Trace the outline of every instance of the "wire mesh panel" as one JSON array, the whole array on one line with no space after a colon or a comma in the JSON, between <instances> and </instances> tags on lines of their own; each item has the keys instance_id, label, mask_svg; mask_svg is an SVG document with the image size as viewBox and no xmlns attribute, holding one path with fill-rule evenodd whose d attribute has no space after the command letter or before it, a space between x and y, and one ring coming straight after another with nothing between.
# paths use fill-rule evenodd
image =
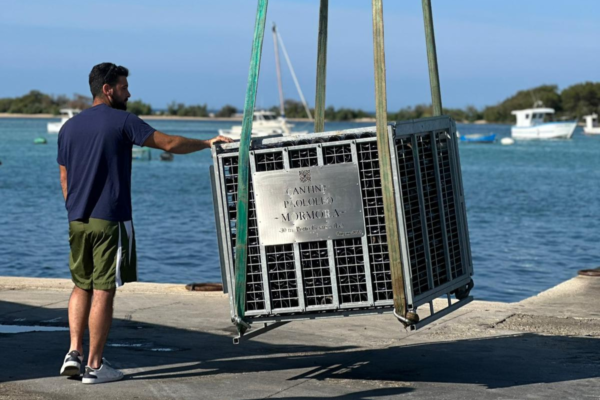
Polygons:
<instances>
[{"instance_id":1,"label":"wire mesh panel","mask_svg":"<svg viewBox=\"0 0 600 400\"><path fill-rule=\"evenodd\" d=\"M340 299L340 304L368 302L368 290L362 245L360 239L341 239L334 241L334 247L338 281L338 288Z\"/></svg>"},{"instance_id":2,"label":"wire mesh panel","mask_svg":"<svg viewBox=\"0 0 600 400\"><path fill-rule=\"evenodd\" d=\"M300 259L304 282L305 300L306 307L317 306L324 306L334 304L332 281L329 262L328 246L326 241L300 243Z\"/></svg>"},{"instance_id":3,"label":"wire mesh panel","mask_svg":"<svg viewBox=\"0 0 600 400\"><path fill-rule=\"evenodd\" d=\"M423 194L423 206L426 224L427 237L428 241L433 285L435 287L447 282L447 267L444 257L444 246L440 210L440 205L438 201L438 196L435 169L435 161L433 157L432 142L429 134L419 135L417 141L422 192Z\"/></svg>"},{"instance_id":4,"label":"wire mesh panel","mask_svg":"<svg viewBox=\"0 0 600 400\"><path fill-rule=\"evenodd\" d=\"M457 218L457 208L453 186L453 180L451 171L450 150L450 139L447 134L442 132L435 135L437 150L438 162L440 174L442 200L447 230L448 253L449 257L451 274L452 280L465 274L465 270L462 261L460 247L460 241Z\"/></svg>"},{"instance_id":5,"label":"wire mesh panel","mask_svg":"<svg viewBox=\"0 0 600 400\"><path fill-rule=\"evenodd\" d=\"M388 248L377 142L373 127L354 130L287 137L253 140L250 154L249 231L246 308L248 318L266 321L270 318L294 318L302 313L321 318L332 313L376 312L393 308L392 276ZM428 120L403 123L390 130L389 140L394 152L392 161L402 254L402 265L408 305L413 309L440 295L449 294L466 284L472 273L466 222L454 125L449 118L433 118ZM231 297L235 282L235 255L238 158L236 144L226 144L212 151L220 169L215 168L215 181L220 183L221 222L229 274L227 285ZM335 190L347 190L348 185L355 188L355 202L350 216L335 208L343 198ZM344 225L351 222L364 224L364 230L344 231ZM265 217L281 219L286 223L262 223ZM319 229L330 229L329 233L319 237ZM269 230L268 241L262 229ZM277 210L285 205L282 215Z\"/></svg>"},{"instance_id":6,"label":"wire mesh panel","mask_svg":"<svg viewBox=\"0 0 600 400\"><path fill-rule=\"evenodd\" d=\"M419 199L415 166L415 154L411 137L399 138L396 141L396 148L398 156L398 162L399 178L401 186L403 206L404 219L409 252L410 271L411 273L413 291L415 295L419 295L427 291L429 288L427 268L427 262L424 242Z\"/></svg>"},{"instance_id":7,"label":"wire mesh panel","mask_svg":"<svg viewBox=\"0 0 600 400\"><path fill-rule=\"evenodd\" d=\"M316 146L311 148L306 148L291 150L289 152L289 158L290 168L301 168L310 167L318 165L318 159L317 150Z\"/></svg>"},{"instance_id":8,"label":"wire mesh panel","mask_svg":"<svg viewBox=\"0 0 600 400\"><path fill-rule=\"evenodd\" d=\"M357 150L359 162L360 179L365 220L368 239L369 257L372 276L372 282L375 301L393 300L392 285L385 222L377 145L375 141L357 143Z\"/></svg>"},{"instance_id":9,"label":"wire mesh panel","mask_svg":"<svg viewBox=\"0 0 600 400\"><path fill-rule=\"evenodd\" d=\"M297 308L299 304L297 277L295 268L293 246L290 244L288 245L266 246L267 269L269 278L269 287L273 309Z\"/></svg>"},{"instance_id":10,"label":"wire mesh panel","mask_svg":"<svg viewBox=\"0 0 600 400\"><path fill-rule=\"evenodd\" d=\"M265 302L259 241L256 218L255 202L254 200L252 184L251 183L249 193L248 254L247 266L246 303L246 309L249 311L265 310ZM231 240L231 249L232 259L235 260L235 253L237 226L237 193L238 171L238 157L230 157L223 158L223 176L227 199L227 214L229 222L229 229Z\"/></svg>"}]
</instances>

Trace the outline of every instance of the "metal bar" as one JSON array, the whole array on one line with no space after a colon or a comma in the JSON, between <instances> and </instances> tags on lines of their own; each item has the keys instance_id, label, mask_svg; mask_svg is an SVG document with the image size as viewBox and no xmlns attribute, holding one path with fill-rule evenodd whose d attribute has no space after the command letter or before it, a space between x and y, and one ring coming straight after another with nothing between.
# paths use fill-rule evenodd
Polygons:
<instances>
[{"instance_id":1,"label":"metal bar","mask_svg":"<svg viewBox=\"0 0 600 400\"><path fill-rule=\"evenodd\" d=\"M217 188L216 183L217 178L215 174L215 170L214 165L209 167L209 173L213 197L213 208L216 228L219 253L219 257L221 272L221 277L223 288L223 293L227 294L229 292L228 288L229 284L226 271L226 263L223 256L225 253L223 249L223 233L221 228L223 225L221 222L221 209L219 201L220 193Z\"/></svg>"},{"instance_id":2,"label":"metal bar","mask_svg":"<svg viewBox=\"0 0 600 400\"><path fill-rule=\"evenodd\" d=\"M410 326L410 330L416 330L420 329L433 322L449 314L450 313L455 311L473 301L473 297L470 296L465 299L453 304L452 305L441 310L430 316L425 318L419 322Z\"/></svg>"},{"instance_id":3,"label":"metal bar","mask_svg":"<svg viewBox=\"0 0 600 400\"><path fill-rule=\"evenodd\" d=\"M314 132L324 132L325 111L326 89L327 46L328 26L328 6L329 0L321 0L320 4L319 22L318 41L317 70L316 86L315 107L315 117Z\"/></svg>"},{"instance_id":4,"label":"metal bar","mask_svg":"<svg viewBox=\"0 0 600 400\"><path fill-rule=\"evenodd\" d=\"M418 307L422 305L431 300L435 299L448 293L458 288L463 287L468 284L471 279L469 275L464 275L449 282L439 286L421 295L415 297L414 302L414 306Z\"/></svg>"},{"instance_id":5,"label":"metal bar","mask_svg":"<svg viewBox=\"0 0 600 400\"><path fill-rule=\"evenodd\" d=\"M290 321L309 320L313 320L325 318L342 318L354 316L370 315L392 313L394 308L390 306L385 308L345 309L326 311L322 311L310 313L306 313L283 315L274 315L252 319L252 323L266 323Z\"/></svg>"},{"instance_id":6,"label":"metal bar","mask_svg":"<svg viewBox=\"0 0 600 400\"><path fill-rule=\"evenodd\" d=\"M302 269L300 257L300 250L298 242L294 242L293 245L294 258L296 277L296 281L297 281L296 285L299 304L299 308L304 312L306 309L305 302L304 279L304 275Z\"/></svg>"},{"instance_id":7,"label":"metal bar","mask_svg":"<svg viewBox=\"0 0 600 400\"><path fill-rule=\"evenodd\" d=\"M433 111L433 115L436 116L442 115L442 108L441 93L439 77L437 56L435 38L433 19L432 13L431 0L422 0L425 31L428 61Z\"/></svg>"},{"instance_id":8,"label":"metal bar","mask_svg":"<svg viewBox=\"0 0 600 400\"><path fill-rule=\"evenodd\" d=\"M330 276L332 284L333 306L337 309L340 305L340 301L338 289L338 281L336 268L335 255L334 257L335 252L333 242L332 240L327 240L327 247L329 263Z\"/></svg>"},{"instance_id":9,"label":"metal bar","mask_svg":"<svg viewBox=\"0 0 600 400\"><path fill-rule=\"evenodd\" d=\"M263 41L268 4L268 0L258 0L258 4L252 48L247 90L245 99L244 112L240 145L238 171L237 221L236 252L236 288L235 293L236 317L235 321L240 334L244 333L248 327L243 322L245 311L246 290L248 225L249 193L249 153L253 116L257 90Z\"/></svg>"},{"instance_id":10,"label":"metal bar","mask_svg":"<svg viewBox=\"0 0 600 400\"><path fill-rule=\"evenodd\" d=\"M387 240L392 276L392 285L394 296L394 305L397 313L403 317L407 315L407 308L404 281L404 274L400 249L400 239L398 235L398 225L392 171L390 146L387 134L387 111L384 30L383 9L382 0L372 0L373 22L374 63L375 77L376 113L377 142L379 154L379 160L386 227Z\"/></svg>"},{"instance_id":11,"label":"metal bar","mask_svg":"<svg viewBox=\"0 0 600 400\"><path fill-rule=\"evenodd\" d=\"M451 154L451 167L454 171L452 181L457 219L457 227L461 240L460 250L461 258L461 262L464 274L468 275L472 275L472 263L470 251L470 245L468 233L466 206L465 202L461 172L460 157L458 141L454 124L449 131L449 154Z\"/></svg>"},{"instance_id":12,"label":"metal bar","mask_svg":"<svg viewBox=\"0 0 600 400\"><path fill-rule=\"evenodd\" d=\"M394 150L391 159L393 173L394 183L396 190L395 192L399 225L400 244L405 277L405 291L407 306L410 308L414 301L414 291L411 274L411 269L409 255L409 251L407 243L406 222L404 215L404 207L402 190L402 186L399 179L399 166L398 154L395 142L396 138L395 131L395 127L390 126L388 135L390 143L390 147Z\"/></svg>"},{"instance_id":13,"label":"metal bar","mask_svg":"<svg viewBox=\"0 0 600 400\"><path fill-rule=\"evenodd\" d=\"M230 306L230 310L232 318L235 316L235 287L234 274L235 274L233 266L235 261L233 259L233 251L231 239L232 235L229 219L229 215L225 211L228 204L227 197L227 192L225 184L224 169L224 161L226 157L218 157L218 172L220 176L220 188L221 194L219 204L220 207L223 211L224 232L225 236L224 241L224 255L226 259L226 267L227 281L230 293L229 300ZM237 158L235 155L230 158Z\"/></svg>"},{"instance_id":14,"label":"metal bar","mask_svg":"<svg viewBox=\"0 0 600 400\"><path fill-rule=\"evenodd\" d=\"M247 333L242 336L237 336L233 338L233 344L240 344L241 341L245 341L250 339L250 338L258 336L289 323L291 321L284 321L282 322L275 322L269 325L266 322L263 328L254 329Z\"/></svg>"},{"instance_id":15,"label":"metal bar","mask_svg":"<svg viewBox=\"0 0 600 400\"><path fill-rule=\"evenodd\" d=\"M280 112L282 117L285 117L284 95L283 93L281 73L279 54L278 38L276 25L274 22L272 28L274 46L274 50L276 66L276 71L278 83L278 87L280 103Z\"/></svg>"},{"instance_id":16,"label":"metal bar","mask_svg":"<svg viewBox=\"0 0 600 400\"><path fill-rule=\"evenodd\" d=\"M458 139L456 135L456 126L453 121L450 131L452 149L454 149L453 153L455 156L454 165L456 169L456 195L460 200L458 205L461 206L462 212L456 214L461 216L461 222L460 226L462 227L464 241L461 246L461 251L463 251L463 265L469 269L465 272L473 276L473 267L467 216L466 203L464 196L464 185L462 179L462 169L460 159L460 154L458 144Z\"/></svg>"}]
</instances>

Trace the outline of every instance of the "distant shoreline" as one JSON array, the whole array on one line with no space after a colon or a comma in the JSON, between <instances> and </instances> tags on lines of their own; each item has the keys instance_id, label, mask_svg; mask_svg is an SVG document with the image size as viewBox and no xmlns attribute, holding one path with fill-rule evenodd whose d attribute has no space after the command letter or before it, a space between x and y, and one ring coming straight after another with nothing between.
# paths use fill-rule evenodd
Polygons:
<instances>
[{"instance_id":1,"label":"distant shoreline","mask_svg":"<svg viewBox=\"0 0 600 400\"><path fill-rule=\"evenodd\" d=\"M147 120L161 120L166 121L170 120L175 121L202 121L225 122L242 122L242 118L238 117L193 117L164 115L140 115L140 118ZM60 116L49 114L27 114L5 113L0 113L0 119L59 119ZM376 118L361 118L347 121L325 121L328 122L342 122L365 123L376 123ZM308 123L314 121L307 118L288 118L287 121ZM482 120L472 122L456 121L459 123L464 124L485 125L489 122ZM501 123L494 123L497 124L504 125Z\"/></svg>"}]
</instances>

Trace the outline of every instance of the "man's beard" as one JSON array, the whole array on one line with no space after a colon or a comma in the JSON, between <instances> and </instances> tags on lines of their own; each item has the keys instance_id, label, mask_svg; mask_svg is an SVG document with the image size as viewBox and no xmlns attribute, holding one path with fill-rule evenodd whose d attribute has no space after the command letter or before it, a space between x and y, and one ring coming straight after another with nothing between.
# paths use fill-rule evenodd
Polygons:
<instances>
[{"instance_id":1,"label":"man's beard","mask_svg":"<svg viewBox=\"0 0 600 400\"><path fill-rule=\"evenodd\" d=\"M119 101L113 98L112 102L112 106L113 108L126 111L127 109L127 105L126 101L122 102Z\"/></svg>"}]
</instances>

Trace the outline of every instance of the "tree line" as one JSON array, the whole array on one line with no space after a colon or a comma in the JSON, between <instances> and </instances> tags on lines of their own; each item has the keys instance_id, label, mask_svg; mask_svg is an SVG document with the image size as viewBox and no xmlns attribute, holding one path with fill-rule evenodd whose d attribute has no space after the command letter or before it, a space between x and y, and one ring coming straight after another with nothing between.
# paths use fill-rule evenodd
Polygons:
<instances>
[{"instance_id":1,"label":"tree line","mask_svg":"<svg viewBox=\"0 0 600 400\"><path fill-rule=\"evenodd\" d=\"M514 118L510 112L514 110L530 108L536 104L555 109L557 119L578 119L587 114L600 113L600 82L586 82L573 85L560 91L557 85L544 85L520 91L496 105L480 108L469 106L463 108L444 108L443 112L459 122L472 122L483 120L488 122L507 123L513 122ZM58 114L61 108L75 108L84 109L91 106L93 100L87 96L76 94L71 98L63 95L53 96L34 90L23 96L14 98L0 98L0 113L12 113L35 114L43 113ZM226 105L216 112L210 112L206 104L188 105L174 101L168 104L166 110L158 111L152 109L151 105L140 100L128 101L128 111L138 115L148 115L157 114L170 116L207 117L232 117L240 111L232 105ZM374 118L374 113L358 109L328 106L325 111L325 119L331 121L350 121L365 118ZM415 106L401 108L395 112L388 112L388 120L395 121L423 118L434 115L430 104L420 104ZM303 103L294 100L286 100L284 104L286 118L307 118ZM280 111L279 107L272 107L271 111L278 115Z\"/></svg>"}]
</instances>

